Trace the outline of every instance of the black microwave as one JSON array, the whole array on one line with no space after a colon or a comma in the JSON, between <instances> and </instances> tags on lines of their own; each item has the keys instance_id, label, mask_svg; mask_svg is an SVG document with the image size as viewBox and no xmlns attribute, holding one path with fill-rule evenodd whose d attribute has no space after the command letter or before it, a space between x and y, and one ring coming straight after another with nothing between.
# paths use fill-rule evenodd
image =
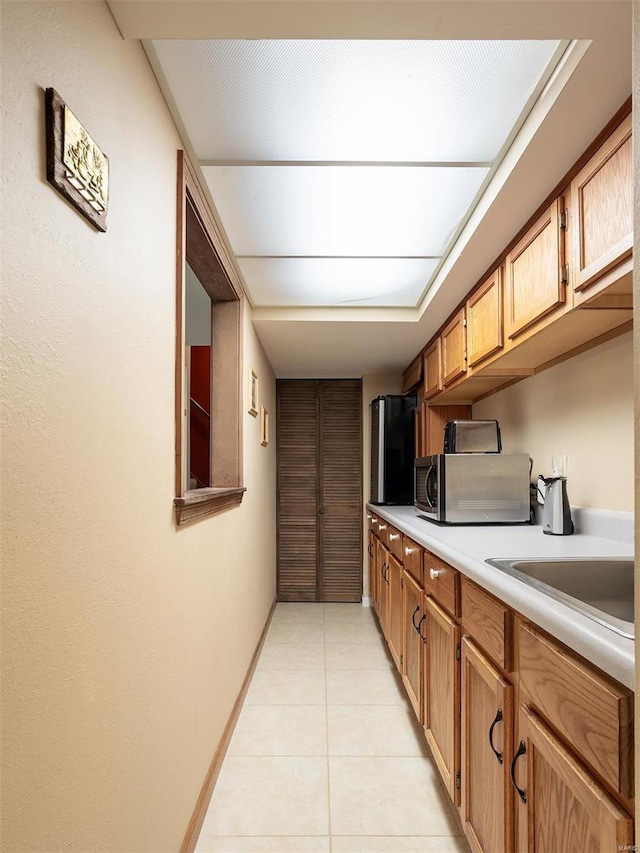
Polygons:
<instances>
[{"instance_id":1,"label":"black microwave","mask_svg":"<svg viewBox=\"0 0 640 853\"><path fill-rule=\"evenodd\" d=\"M529 484L530 480L530 457L526 454L483 453L479 454L440 454L416 459L414 467L414 504L427 518L440 522L452 524L468 524L497 523L512 524L530 522Z\"/></svg>"}]
</instances>

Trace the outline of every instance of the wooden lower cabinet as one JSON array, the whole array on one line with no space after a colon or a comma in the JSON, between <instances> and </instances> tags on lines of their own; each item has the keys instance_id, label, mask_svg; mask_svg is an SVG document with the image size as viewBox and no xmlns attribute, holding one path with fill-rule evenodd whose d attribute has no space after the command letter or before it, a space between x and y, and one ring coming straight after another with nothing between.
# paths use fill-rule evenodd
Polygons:
<instances>
[{"instance_id":1,"label":"wooden lower cabinet","mask_svg":"<svg viewBox=\"0 0 640 853\"><path fill-rule=\"evenodd\" d=\"M388 641L388 634L389 578L390 566L389 568L390 553L387 548L378 540L377 547L377 614L384 636Z\"/></svg>"},{"instance_id":2,"label":"wooden lower cabinet","mask_svg":"<svg viewBox=\"0 0 640 853\"><path fill-rule=\"evenodd\" d=\"M633 694L516 613L458 571L405 536L400 561L383 542L385 524L378 524L369 540L370 591L379 621L447 792L459 810L463 829L473 853L617 853L633 845Z\"/></svg>"},{"instance_id":3,"label":"wooden lower cabinet","mask_svg":"<svg viewBox=\"0 0 640 853\"><path fill-rule=\"evenodd\" d=\"M456 805L460 804L460 715L459 711L460 693L460 626L429 596L424 597L427 628L427 638L424 668L425 699L424 712L424 727L426 738L447 790Z\"/></svg>"},{"instance_id":4,"label":"wooden lower cabinet","mask_svg":"<svg viewBox=\"0 0 640 853\"><path fill-rule=\"evenodd\" d=\"M461 746L462 752L461 775L461 815L467 840L474 853L509 853L513 848L512 788L509 773L510 763L513 756L513 687L467 636L461 642L462 689L461 694Z\"/></svg>"},{"instance_id":5,"label":"wooden lower cabinet","mask_svg":"<svg viewBox=\"0 0 640 853\"><path fill-rule=\"evenodd\" d=\"M368 537L368 579L369 595L372 606L376 608L377 580L377 539L371 530L369 530Z\"/></svg>"},{"instance_id":6,"label":"wooden lower cabinet","mask_svg":"<svg viewBox=\"0 0 640 853\"><path fill-rule=\"evenodd\" d=\"M403 655L402 646L403 631L402 620L402 579L403 571L402 566L393 554L388 555L388 570L387 574L388 580L388 632L387 637L391 653L397 668L401 672Z\"/></svg>"},{"instance_id":7,"label":"wooden lower cabinet","mask_svg":"<svg viewBox=\"0 0 640 853\"><path fill-rule=\"evenodd\" d=\"M633 821L596 781L541 718L526 706L522 706L519 715L516 749L512 770L514 781L520 790L517 796L518 818L517 851L524 853L600 853L630 849L633 844Z\"/></svg>"},{"instance_id":8,"label":"wooden lower cabinet","mask_svg":"<svg viewBox=\"0 0 640 853\"><path fill-rule=\"evenodd\" d=\"M404 570L403 579L403 662L401 672L405 688L410 702L419 721L423 722L422 697L424 647L426 642L424 623L426 619L423 602L423 590L409 573Z\"/></svg>"}]
</instances>

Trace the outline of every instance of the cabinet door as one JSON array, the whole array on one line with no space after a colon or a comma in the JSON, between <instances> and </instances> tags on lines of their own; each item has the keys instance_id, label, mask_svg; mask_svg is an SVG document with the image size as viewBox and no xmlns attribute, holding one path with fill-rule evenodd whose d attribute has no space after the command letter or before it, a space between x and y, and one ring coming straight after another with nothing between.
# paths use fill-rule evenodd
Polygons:
<instances>
[{"instance_id":1,"label":"cabinet door","mask_svg":"<svg viewBox=\"0 0 640 853\"><path fill-rule=\"evenodd\" d=\"M455 621L428 596L424 598L427 627L427 636L425 670L426 674L425 733L436 764L449 794L456 805L460 804L460 764L459 760L460 744L460 665L459 656L460 630Z\"/></svg>"},{"instance_id":2,"label":"cabinet door","mask_svg":"<svg viewBox=\"0 0 640 853\"><path fill-rule=\"evenodd\" d=\"M377 611L379 620L384 636L388 639L388 627L389 575L390 569L389 565L390 553L379 541L378 546L378 579L377 583L378 595L378 606Z\"/></svg>"},{"instance_id":3,"label":"cabinet door","mask_svg":"<svg viewBox=\"0 0 640 853\"><path fill-rule=\"evenodd\" d=\"M513 845L512 808L512 792L509 775L510 762L513 756L512 746L513 724L513 688L486 657L481 653L471 640L465 637L462 641L462 701L461 705L462 725L461 743L462 753L462 816L464 831L474 853L508 853Z\"/></svg>"},{"instance_id":4,"label":"cabinet door","mask_svg":"<svg viewBox=\"0 0 640 853\"><path fill-rule=\"evenodd\" d=\"M442 342L442 369L443 383L445 387L466 373L466 312L463 307L455 316L443 331L441 336Z\"/></svg>"},{"instance_id":5,"label":"cabinet door","mask_svg":"<svg viewBox=\"0 0 640 853\"><path fill-rule=\"evenodd\" d=\"M422 689L423 667L423 649L426 642L426 635L420 633L420 628L424 629L423 590L409 573L405 571L403 575L403 651L402 678L411 704L418 719L422 722Z\"/></svg>"},{"instance_id":6,"label":"cabinet door","mask_svg":"<svg viewBox=\"0 0 640 853\"><path fill-rule=\"evenodd\" d=\"M441 340L439 337L426 351L424 355L424 395L425 399L429 399L442 390L442 363Z\"/></svg>"},{"instance_id":7,"label":"cabinet door","mask_svg":"<svg viewBox=\"0 0 640 853\"><path fill-rule=\"evenodd\" d=\"M631 116L629 116L574 179L571 186L571 203L574 270L573 285L575 290L580 291L596 282L598 278L631 255L633 242L633 164L631 131Z\"/></svg>"},{"instance_id":8,"label":"cabinet door","mask_svg":"<svg viewBox=\"0 0 640 853\"><path fill-rule=\"evenodd\" d=\"M607 794L604 790L574 757L542 719L522 705L519 717L518 747L513 772L515 782L523 792L516 797L518 804L518 850L530 853L545 853L555 851L566 853L600 853L604 851L618 851L633 843L633 821Z\"/></svg>"},{"instance_id":9,"label":"cabinet door","mask_svg":"<svg viewBox=\"0 0 640 853\"><path fill-rule=\"evenodd\" d=\"M388 639L389 647L397 668L401 672L402 664L402 567L393 554L389 554L388 561L389 565L388 578Z\"/></svg>"},{"instance_id":10,"label":"cabinet door","mask_svg":"<svg viewBox=\"0 0 640 853\"><path fill-rule=\"evenodd\" d=\"M503 347L502 269L498 268L466 302L467 327L467 365L473 367L496 352Z\"/></svg>"},{"instance_id":11,"label":"cabinet door","mask_svg":"<svg viewBox=\"0 0 640 853\"><path fill-rule=\"evenodd\" d=\"M369 595L373 606L375 606L377 592L376 588L377 580L377 539L371 530L369 530L368 537L368 571Z\"/></svg>"},{"instance_id":12,"label":"cabinet door","mask_svg":"<svg viewBox=\"0 0 640 853\"><path fill-rule=\"evenodd\" d=\"M506 308L505 327L508 337L513 339L532 325L566 301L566 285L564 265L564 230L560 226L560 213L563 202L557 198L507 256L506 265L507 279L505 297Z\"/></svg>"}]
</instances>

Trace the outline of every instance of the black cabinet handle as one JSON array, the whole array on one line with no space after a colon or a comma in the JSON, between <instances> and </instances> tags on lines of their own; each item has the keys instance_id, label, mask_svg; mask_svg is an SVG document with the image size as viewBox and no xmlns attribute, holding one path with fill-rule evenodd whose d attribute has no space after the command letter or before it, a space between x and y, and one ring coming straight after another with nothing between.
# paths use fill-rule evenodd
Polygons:
<instances>
[{"instance_id":1,"label":"black cabinet handle","mask_svg":"<svg viewBox=\"0 0 640 853\"><path fill-rule=\"evenodd\" d=\"M492 723L489 729L489 744L497 759L499 764L503 765L503 758L502 754L496 749L493 743L493 735L494 729L498 722L503 721L503 713L501 709L498 709L495 718Z\"/></svg>"},{"instance_id":2,"label":"black cabinet handle","mask_svg":"<svg viewBox=\"0 0 640 853\"><path fill-rule=\"evenodd\" d=\"M368 550L369 556L373 556L373 542L369 543Z\"/></svg>"},{"instance_id":3,"label":"black cabinet handle","mask_svg":"<svg viewBox=\"0 0 640 853\"><path fill-rule=\"evenodd\" d=\"M521 741L518 749L511 763L510 771L511 781L521 800L525 805L527 802L526 794L523 789L519 788L515 780L515 767L518 760L522 755L526 754L526 745L524 741Z\"/></svg>"},{"instance_id":4,"label":"black cabinet handle","mask_svg":"<svg viewBox=\"0 0 640 853\"><path fill-rule=\"evenodd\" d=\"M415 622L415 617L416 615L419 611L419 605L417 605L413 613L412 618L412 623L415 630L418 631L418 627Z\"/></svg>"},{"instance_id":5,"label":"black cabinet handle","mask_svg":"<svg viewBox=\"0 0 640 853\"><path fill-rule=\"evenodd\" d=\"M383 562L380 567L380 571L383 577L384 578L386 566L386 564L387 563Z\"/></svg>"},{"instance_id":6,"label":"black cabinet handle","mask_svg":"<svg viewBox=\"0 0 640 853\"><path fill-rule=\"evenodd\" d=\"M423 643L427 643L427 637L422 635L421 628L422 623L426 618L427 614L425 612L421 618L418 624L417 629L421 639Z\"/></svg>"},{"instance_id":7,"label":"black cabinet handle","mask_svg":"<svg viewBox=\"0 0 640 853\"><path fill-rule=\"evenodd\" d=\"M390 567L387 563L386 566L386 571L384 576L385 582L386 582L388 586L390 584L389 577Z\"/></svg>"}]
</instances>

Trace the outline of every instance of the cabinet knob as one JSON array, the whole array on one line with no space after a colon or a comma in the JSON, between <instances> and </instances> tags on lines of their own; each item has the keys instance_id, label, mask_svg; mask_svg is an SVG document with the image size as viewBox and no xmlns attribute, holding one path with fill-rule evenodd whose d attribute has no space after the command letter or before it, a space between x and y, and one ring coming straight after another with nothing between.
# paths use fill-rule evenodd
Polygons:
<instances>
[{"instance_id":1,"label":"cabinet knob","mask_svg":"<svg viewBox=\"0 0 640 853\"><path fill-rule=\"evenodd\" d=\"M404 550L406 555L408 556L414 552L414 549L411 548L406 546Z\"/></svg>"},{"instance_id":2,"label":"cabinet knob","mask_svg":"<svg viewBox=\"0 0 640 853\"><path fill-rule=\"evenodd\" d=\"M429 571L430 579L435 580L442 574L442 570L435 569L431 568Z\"/></svg>"},{"instance_id":3,"label":"cabinet knob","mask_svg":"<svg viewBox=\"0 0 640 853\"><path fill-rule=\"evenodd\" d=\"M378 524L379 531L380 530L386 530L387 526L387 525Z\"/></svg>"},{"instance_id":4,"label":"cabinet knob","mask_svg":"<svg viewBox=\"0 0 640 853\"><path fill-rule=\"evenodd\" d=\"M399 534L390 534L389 537L390 540L393 541L399 538Z\"/></svg>"}]
</instances>

